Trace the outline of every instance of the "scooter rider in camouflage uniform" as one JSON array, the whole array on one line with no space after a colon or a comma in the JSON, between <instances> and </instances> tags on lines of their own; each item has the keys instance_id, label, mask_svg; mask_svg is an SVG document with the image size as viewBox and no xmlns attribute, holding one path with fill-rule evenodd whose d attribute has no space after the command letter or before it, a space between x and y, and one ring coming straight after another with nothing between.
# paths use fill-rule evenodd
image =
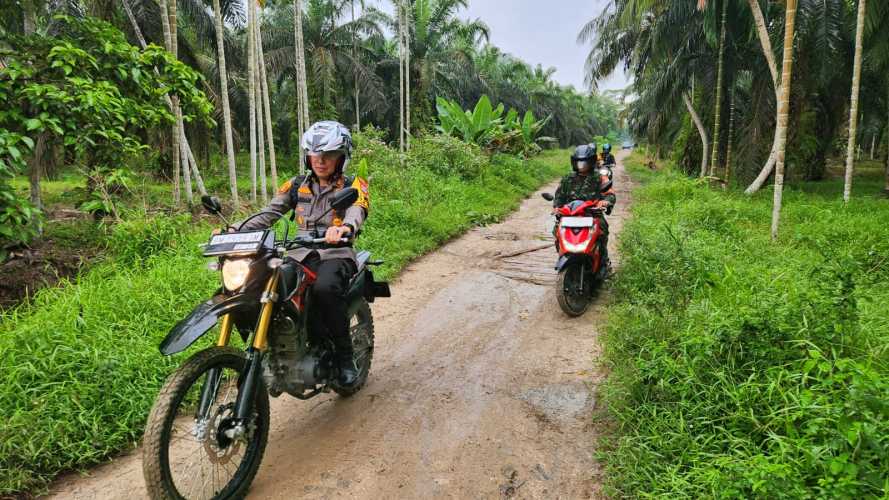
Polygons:
<instances>
[{"instance_id":1,"label":"scooter rider in camouflage uniform","mask_svg":"<svg viewBox=\"0 0 889 500\"><path fill-rule=\"evenodd\" d=\"M610 214L613 207L616 202L616 197L609 174L608 168L596 166L597 160L596 150L589 145L577 146L571 157L571 164L574 172L564 177L556 191L553 202L553 213L556 213L558 208L575 200L596 201L596 207L606 208L606 213ZM606 262L609 262L607 253L608 229L607 219L601 214L600 219L603 234L601 240L601 250Z\"/></svg>"},{"instance_id":2,"label":"scooter rider in camouflage uniform","mask_svg":"<svg viewBox=\"0 0 889 500\"><path fill-rule=\"evenodd\" d=\"M295 208L300 236L325 237L327 246L323 248L296 248L289 251L287 256L303 263L318 275L313 288L316 315L311 319L314 332L327 331L335 346L337 363L339 370L338 383L343 386L354 385L359 375L354 361L345 298L349 282L357 269L356 253L352 247L352 241L364 223L369 209L368 186L365 179L345 177L344 171L350 159L352 144L350 132L344 125L334 121L321 121L312 125L302 137L301 146L305 154L305 165L311 172L307 175L295 177L283 184L264 212L248 220L240 230L267 229L284 214ZM355 187L359 193L359 199L342 213L331 211L316 221L319 216L329 209L332 195L345 187ZM349 238L348 244L341 241L345 238Z\"/></svg>"}]
</instances>

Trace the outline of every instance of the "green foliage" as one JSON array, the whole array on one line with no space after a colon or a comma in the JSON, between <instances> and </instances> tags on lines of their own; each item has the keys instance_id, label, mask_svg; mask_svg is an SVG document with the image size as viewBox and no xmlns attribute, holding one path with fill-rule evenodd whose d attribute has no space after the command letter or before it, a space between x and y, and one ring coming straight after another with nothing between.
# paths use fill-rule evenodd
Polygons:
<instances>
[{"instance_id":1,"label":"green foliage","mask_svg":"<svg viewBox=\"0 0 889 500\"><path fill-rule=\"evenodd\" d=\"M457 138L441 134L420 137L412 142L408 161L411 168L419 167L424 168L437 175L444 176L450 176L455 175L464 180L472 180L477 178L481 175L483 170L488 168L490 162L477 145L464 142Z\"/></svg>"},{"instance_id":2,"label":"green foliage","mask_svg":"<svg viewBox=\"0 0 889 500\"><path fill-rule=\"evenodd\" d=\"M182 357L164 358L156 349L168 330L218 286L218 275L208 272L197 245L209 235L210 225L190 223L188 215L174 217L152 214L122 213L124 221L111 227L108 241L109 257L74 281L38 291L30 301L0 314L0 349L5 367L0 372L0 407L4 424L0 429L0 495L22 491L39 491L57 472L93 464L138 441L151 404L162 382ZM478 147L450 137L419 137L402 165L399 153L386 145L373 133L355 133L357 173L366 168L370 181L370 216L358 244L386 262L376 273L379 279L391 278L411 260L475 225L500 219L516 207L522 198L563 170L564 152L548 152L535 160L522 160L510 155L483 155Z\"/></svg>"},{"instance_id":3,"label":"green foliage","mask_svg":"<svg viewBox=\"0 0 889 500\"><path fill-rule=\"evenodd\" d=\"M185 213L173 216L153 217L144 214L129 214L125 220L113 226L107 241L113 258L123 265L137 265L163 254L174 254L188 249L182 247L189 239L191 228L189 224L191 217Z\"/></svg>"},{"instance_id":4,"label":"green foliage","mask_svg":"<svg viewBox=\"0 0 889 500\"><path fill-rule=\"evenodd\" d=\"M785 192L784 237L778 244L769 243L770 198L715 192L674 172L652 174L638 164L634 176L648 176L652 181L635 192L634 216L621 236L622 266L615 285L618 301L610 314L605 340L606 361L612 372L604 392L607 406L617 432L601 455L613 493L619 496L663 496L697 498L847 498L880 497L889 494L889 350L889 324L884 309L889 300L889 232L885 201L865 198L845 209L840 201L789 189Z\"/></svg>"},{"instance_id":5,"label":"green foliage","mask_svg":"<svg viewBox=\"0 0 889 500\"><path fill-rule=\"evenodd\" d=\"M536 143L537 135L549 120L536 121L532 110L526 111L522 120L518 120L518 110L512 109L503 117L504 106L501 102L495 109L487 96L483 95L476 104L473 111L463 110L459 103L440 97L436 99L440 125L436 128L445 134L459 136L466 142L476 144L494 151L521 153L527 156L540 150Z\"/></svg>"},{"instance_id":6,"label":"green foliage","mask_svg":"<svg viewBox=\"0 0 889 500\"><path fill-rule=\"evenodd\" d=\"M173 122L173 117L164 99L165 93L178 96L187 120L197 117L208 120L212 106L198 87L199 75L159 47L150 46L142 52L127 42L123 33L106 23L90 18L80 19L57 17L59 34L55 35L10 36L0 54L5 63L0 68L0 211L0 245L25 241L36 213L15 197L5 186L9 178L24 171L26 155L34 146L37 137L57 138L90 168L90 175L113 171L147 148L142 142L144 130Z\"/></svg>"}]
</instances>

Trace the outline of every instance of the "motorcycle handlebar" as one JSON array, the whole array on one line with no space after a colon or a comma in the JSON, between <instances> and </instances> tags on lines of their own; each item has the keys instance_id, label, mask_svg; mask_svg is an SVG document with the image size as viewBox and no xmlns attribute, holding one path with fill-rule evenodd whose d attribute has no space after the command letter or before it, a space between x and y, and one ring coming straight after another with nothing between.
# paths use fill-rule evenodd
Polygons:
<instances>
[{"instance_id":1,"label":"motorcycle handlebar","mask_svg":"<svg viewBox=\"0 0 889 500\"><path fill-rule=\"evenodd\" d=\"M295 246L319 244L326 243L326 238L322 237L318 238L306 237L298 237L288 242L287 247L291 248ZM349 243L351 240L348 238L341 238L339 243Z\"/></svg>"}]
</instances>

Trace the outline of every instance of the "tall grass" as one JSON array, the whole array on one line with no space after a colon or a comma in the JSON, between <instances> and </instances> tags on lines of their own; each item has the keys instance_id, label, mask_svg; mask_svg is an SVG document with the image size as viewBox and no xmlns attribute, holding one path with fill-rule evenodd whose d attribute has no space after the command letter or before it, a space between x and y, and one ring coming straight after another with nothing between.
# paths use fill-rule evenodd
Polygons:
<instances>
[{"instance_id":1,"label":"tall grass","mask_svg":"<svg viewBox=\"0 0 889 500\"><path fill-rule=\"evenodd\" d=\"M889 496L889 249L889 202L863 192L846 208L833 192L834 181L793 187L786 192L780 242L768 241L771 201L768 193L753 197L716 191L670 171L652 174L636 163L631 172L645 184L636 191L633 217L621 235L622 267L615 285L618 300L610 314L605 341L605 361L612 371L603 393L615 430L600 455L609 472L605 475L614 496L705 498L842 498Z\"/></svg>"},{"instance_id":2,"label":"tall grass","mask_svg":"<svg viewBox=\"0 0 889 500\"><path fill-rule=\"evenodd\" d=\"M58 287L43 289L27 303L0 314L0 495L23 491L40 491L57 472L96 463L137 441L152 402L162 382L182 357L162 358L156 347L171 326L217 288L219 276L207 270L197 245L205 240L211 228L207 222L190 222L190 218L154 216L136 216L110 229L108 257L84 274ZM452 139L433 137L416 140L413 151L402 163L396 152L371 136L357 136L357 158L369 159L371 176L371 214L359 244L387 262L377 275L383 278L394 276L407 262L474 225L494 220L514 209L525 195L565 170L566 152L549 152L536 160L524 161L505 156L487 157L476 148Z\"/></svg>"}]
</instances>

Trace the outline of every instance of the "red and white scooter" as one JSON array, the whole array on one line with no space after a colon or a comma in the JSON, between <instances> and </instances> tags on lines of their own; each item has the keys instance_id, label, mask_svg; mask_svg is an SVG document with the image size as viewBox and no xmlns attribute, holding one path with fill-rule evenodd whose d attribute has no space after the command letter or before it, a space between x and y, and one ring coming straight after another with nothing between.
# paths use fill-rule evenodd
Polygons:
<instances>
[{"instance_id":1,"label":"red and white scooter","mask_svg":"<svg viewBox=\"0 0 889 500\"><path fill-rule=\"evenodd\" d=\"M559 258L555 267L558 272L556 291L558 302L563 311L570 316L580 316L585 312L608 273L608 265L602 251L601 242L603 233L601 217L607 212L606 208L598 207L596 201L575 200L557 209L556 216L558 224L556 234L558 244ZM542 193L543 198L549 201L553 201L553 195L549 193Z\"/></svg>"}]
</instances>

